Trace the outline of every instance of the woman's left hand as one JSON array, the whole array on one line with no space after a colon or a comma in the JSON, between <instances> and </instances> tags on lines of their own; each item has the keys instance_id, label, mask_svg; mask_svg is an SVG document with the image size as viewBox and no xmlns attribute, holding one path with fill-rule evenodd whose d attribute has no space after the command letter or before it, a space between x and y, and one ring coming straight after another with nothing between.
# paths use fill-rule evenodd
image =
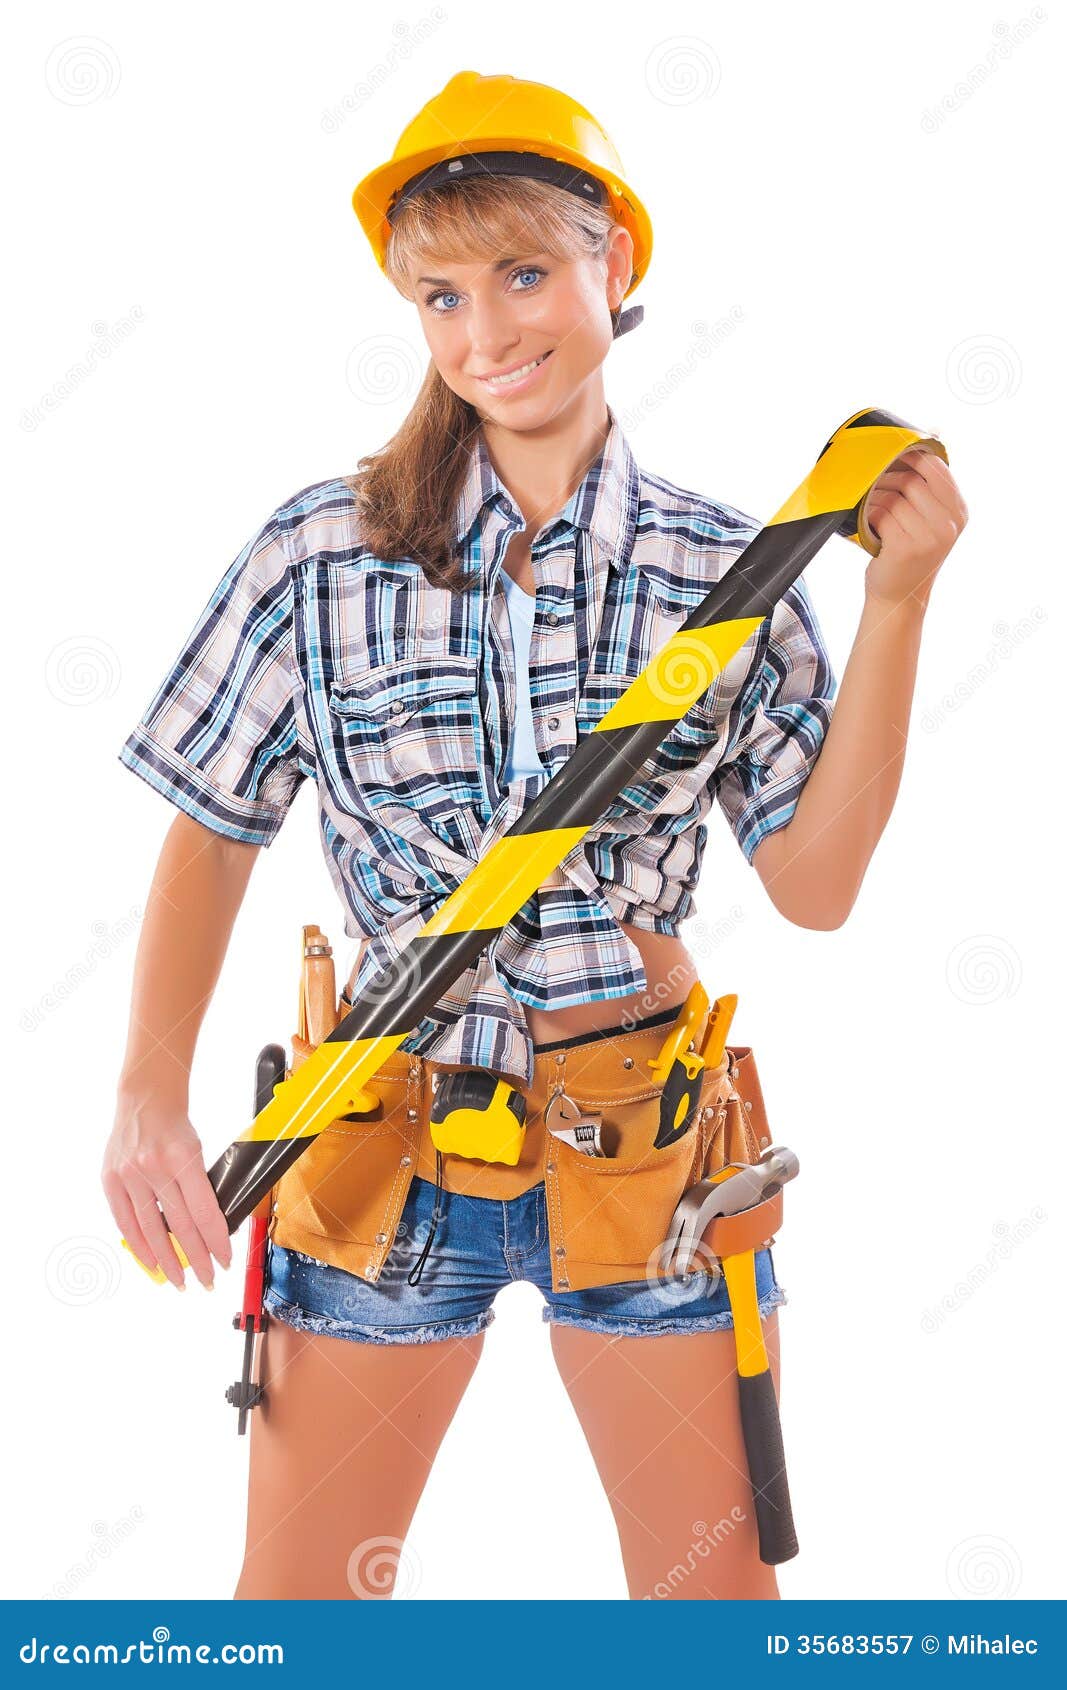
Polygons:
<instances>
[{"instance_id":1,"label":"woman's left hand","mask_svg":"<svg viewBox=\"0 0 1067 1690\"><path fill-rule=\"evenodd\" d=\"M869 563L865 577L866 595L893 607L911 598L925 610L936 573L967 523L969 513L947 465L929 450L913 447L899 456L871 490L866 507L868 521L881 542L880 554Z\"/></svg>"}]
</instances>

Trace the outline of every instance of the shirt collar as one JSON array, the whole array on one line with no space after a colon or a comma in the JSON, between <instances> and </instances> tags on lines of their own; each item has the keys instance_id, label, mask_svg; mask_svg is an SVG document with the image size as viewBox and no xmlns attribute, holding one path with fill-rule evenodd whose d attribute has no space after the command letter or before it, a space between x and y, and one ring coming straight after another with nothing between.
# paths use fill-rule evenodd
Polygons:
<instances>
[{"instance_id":1,"label":"shirt collar","mask_svg":"<svg viewBox=\"0 0 1067 1690\"><path fill-rule=\"evenodd\" d=\"M630 561L639 497L639 470L615 412L608 406L610 430L601 452L552 524L542 532L546 535L561 522L587 530L604 546L613 564L623 569ZM465 541L475 521L487 505L498 504L515 511L513 499L498 476L489 456L481 429L475 436L468 469L458 501L455 536L458 545Z\"/></svg>"}]
</instances>

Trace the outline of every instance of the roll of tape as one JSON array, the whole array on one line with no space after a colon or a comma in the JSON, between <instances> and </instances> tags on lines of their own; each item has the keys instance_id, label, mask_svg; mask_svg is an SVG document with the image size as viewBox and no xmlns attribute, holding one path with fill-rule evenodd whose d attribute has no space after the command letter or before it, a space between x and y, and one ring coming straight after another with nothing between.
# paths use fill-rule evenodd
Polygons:
<instances>
[{"instance_id":1,"label":"roll of tape","mask_svg":"<svg viewBox=\"0 0 1067 1690\"><path fill-rule=\"evenodd\" d=\"M815 509L833 510L855 490L855 479L870 480L865 492L836 532L862 546L871 556L878 556L880 541L866 519L867 502L875 484L902 453L917 447L932 453L948 464L948 453L936 433L921 433L888 411L869 409L855 413L829 438L811 475L801 484L809 504L805 514L813 514ZM891 462L885 463L886 450L897 447ZM828 461L820 476L820 466L829 454ZM784 519L780 511L771 522Z\"/></svg>"}]
</instances>

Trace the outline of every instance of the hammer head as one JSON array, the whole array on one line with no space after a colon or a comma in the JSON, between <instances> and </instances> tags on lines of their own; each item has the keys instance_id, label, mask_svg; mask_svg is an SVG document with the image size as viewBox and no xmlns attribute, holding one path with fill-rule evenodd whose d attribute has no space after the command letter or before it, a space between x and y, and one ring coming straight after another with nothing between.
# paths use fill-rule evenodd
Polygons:
<instances>
[{"instance_id":1,"label":"hammer head","mask_svg":"<svg viewBox=\"0 0 1067 1690\"><path fill-rule=\"evenodd\" d=\"M765 1149L758 1161L751 1164L731 1163L690 1187L678 1203L662 1251L662 1260L676 1273L684 1274L704 1265L709 1253L702 1245L703 1238L713 1221L721 1216L740 1213L772 1197L799 1172L799 1160L793 1151L784 1146L774 1145Z\"/></svg>"}]
</instances>

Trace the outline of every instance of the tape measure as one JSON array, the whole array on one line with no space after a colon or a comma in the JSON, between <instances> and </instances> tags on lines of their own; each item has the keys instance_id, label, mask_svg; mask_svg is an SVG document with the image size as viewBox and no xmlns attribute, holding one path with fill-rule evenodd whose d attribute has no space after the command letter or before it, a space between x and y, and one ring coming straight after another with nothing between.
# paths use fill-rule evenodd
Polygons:
<instances>
[{"instance_id":1,"label":"tape measure","mask_svg":"<svg viewBox=\"0 0 1067 1690\"><path fill-rule=\"evenodd\" d=\"M483 1161L515 1165L519 1160L526 1133L526 1100L523 1094L505 1080L486 1070L466 1070L461 1072L437 1075L429 1119L432 1142L441 1151Z\"/></svg>"}]
</instances>

